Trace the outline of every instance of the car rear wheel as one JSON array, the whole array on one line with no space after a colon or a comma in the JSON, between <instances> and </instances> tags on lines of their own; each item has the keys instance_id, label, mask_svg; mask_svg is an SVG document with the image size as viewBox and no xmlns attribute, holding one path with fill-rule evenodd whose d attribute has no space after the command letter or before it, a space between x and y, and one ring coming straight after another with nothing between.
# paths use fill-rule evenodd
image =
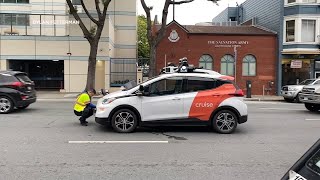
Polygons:
<instances>
[{"instance_id":1,"label":"car rear wheel","mask_svg":"<svg viewBox=\"0 0 320 180\"><path fill-rule=\"evenodd\" d=\"M320 105L317 104L305 103L306 110L307 109L310 111L315 112L320 110Z\"/></svg>"},{"instance_id":2,"label":"car rear wheel","mask_svg":"<svg viewBox=\"0 0 320 180\"><path fill-rule=\"evenodd\" d=\"M6 114L12 112L14 108L14 105L11 99L5 96L0 96L0 114Z\"/></svg>"},{"instance_id":3,"label":"car rear wheel","mask_svg":"<svg viewBox=\"0 0 320 180\"><path fill-rule=\"evenodd\" d=\"M27 105L23 106L17 107L17 109L27 109L25 108L29 107L29 105Z\"/></svg>"},{"instance_id":4,"label":"car rear wheel","mask_svg":"<svg viewBox=\"0 0 320 180\"><path fill-rule=\"evenodd\" d=\"M238 117L232 111L228 110L222 110L215 114L215 115L213 118L212 123L214 130L222 134L229 134L235 131L236 127L237 127Z\"/></svg>"},{"instance_id":5,"label":"car rear wheel","mask_svg":"<svg viewBox=\"0 0 320 180\"><path fill-rule=\"evenodd\" d=\"M123 133L128 133L132 132L136 129L138 122L138 120L136 114L132 111L128 109L120 109L113 114L111 122L113 128L116 132Z\"/></svg>"}]
</instances>

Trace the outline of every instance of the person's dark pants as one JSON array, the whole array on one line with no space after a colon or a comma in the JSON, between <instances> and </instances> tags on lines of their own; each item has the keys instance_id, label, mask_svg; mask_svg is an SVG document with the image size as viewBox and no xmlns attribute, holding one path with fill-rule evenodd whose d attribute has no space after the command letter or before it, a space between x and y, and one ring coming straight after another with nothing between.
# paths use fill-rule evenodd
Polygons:
<instances>
[{"instance_id":1,"label":"person's dark pants","mask_svg":"<svg viewBox=\"0 0 320 180\"><path fill-rule=\"evenodd\" d=\"M86 123L86 119L93 115L94 111L93 108L89 107L88 105L82 112L79 112L74 110L75 115L80 116L81 116L79 120L80 120L81 123Z\"/></svg>"}]
</instances>

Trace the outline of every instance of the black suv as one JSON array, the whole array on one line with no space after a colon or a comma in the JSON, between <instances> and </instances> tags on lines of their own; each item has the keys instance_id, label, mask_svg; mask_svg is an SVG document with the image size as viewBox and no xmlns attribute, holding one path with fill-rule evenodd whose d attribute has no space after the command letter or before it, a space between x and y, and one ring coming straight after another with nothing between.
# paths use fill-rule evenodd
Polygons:
<instances>
[{"instance_id":1,"label":"black suv","mask_svg":"<svg viewBox=\"0 0 320 180\"><path fill-rule=\"evenodd\" d=\"M26 73L15 71L0 71L0 114L2 114L9 113L13 111L15 107L19 109L23 109L27 108L30 104L36 102L36 92L34 88L34 82L30 80Z\"/></svg>"}]
</instances>

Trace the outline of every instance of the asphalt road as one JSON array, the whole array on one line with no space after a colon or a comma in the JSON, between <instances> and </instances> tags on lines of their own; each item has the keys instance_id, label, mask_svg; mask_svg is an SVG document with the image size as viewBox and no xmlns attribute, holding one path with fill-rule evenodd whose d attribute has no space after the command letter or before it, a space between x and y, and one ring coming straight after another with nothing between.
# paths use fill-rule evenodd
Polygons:
<instances>
[{"instance_id":1,"label":"asphalt road","mask_svg":"<svg viewBox=\"0 0 320 180\"><path fill-rule=\"evenodd\" d=\"M77 118L73 115L72 102L37 102L28 109L7 115L0 115L0 179L10 180L15 179L72 179L76 180L105 179L184 179L249 180L273 180L280 179L293 164L320 136L320 113L311 113L305 110L303 104L271 103L249 102L249 119L247 123L240 125L234 134L228 135L217 134L206 128L159 128L153 129L145 128L131 134L118 134L95 123L93 117L89 119L89 126L85 127L79 125ZM73 144L68 141L168 141L168 143L145 143L81 144Z\"/></svg>"}]
</instances>

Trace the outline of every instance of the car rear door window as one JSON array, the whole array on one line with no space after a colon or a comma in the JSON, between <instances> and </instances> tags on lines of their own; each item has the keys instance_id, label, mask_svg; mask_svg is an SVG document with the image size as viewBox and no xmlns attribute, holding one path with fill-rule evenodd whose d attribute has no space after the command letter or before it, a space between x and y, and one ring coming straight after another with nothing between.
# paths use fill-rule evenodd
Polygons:
<instances>
[{"instance_id":1,"label":"car rear door window","mask_svg":"<svg viewBox=\"0 0 320 180\"><path fill-rule=\"evenodd\" d=\"M0 74L0 83L2 84L6 84L7 83L16 81L16 80L12 75L6 74Z\"/></svg>"},{"instance_id":2,"label":"car rear door window","mask_svg":"<svg viewBox=\"0 0 320 180\"><path fill-rule=\"evenodd\" d=\"M194 92L206 90L214 89L218 87L223 85L224 84L230 84L230 82L220 80L211 78L195 77L188 77L187 79L187 83L185 91L188 92Z\"/></svg>"}]
</instances>

